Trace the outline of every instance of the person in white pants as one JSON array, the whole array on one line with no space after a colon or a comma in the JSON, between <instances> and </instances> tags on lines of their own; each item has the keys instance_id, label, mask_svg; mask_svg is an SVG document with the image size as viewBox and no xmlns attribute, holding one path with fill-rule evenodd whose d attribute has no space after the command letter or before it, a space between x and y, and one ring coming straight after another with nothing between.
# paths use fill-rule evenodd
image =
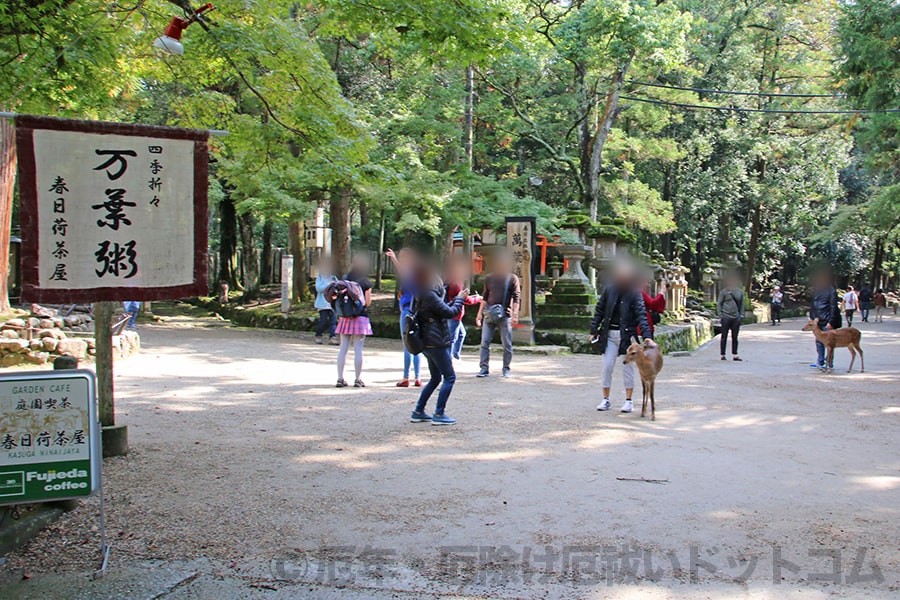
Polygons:
<instances>
[{"instance_id":1,"label":"person in white pants","mask_svg":"<svg viewBox=\"0 0 900 600\"><path fill-rule=\"evenodd\" d=\"M621 345L621 330L610 330L608 336L606 350L603 355L603 359L601 379L601 383L603 390L603 397L608 406L604 407L598 407L598 410L609 410L609 397L612 384L612 378L614 369L618 358L619 348ZM635 375L634 363L622 364L622 369L626 399L626 404L622 407L623 412L630 412L631 408L628 404L631 400L634 387Z\"/></svg>"},{"instance_id":2,"label":"person in white pants","mask_svg":"<svg viewBox=\"0 0 900 600\"><path fill-rule=\"evenodd\" d=\"M592 343L599 344L603 357L601 384L603 389L603 399L597 407L598 411L608 411L611 405L609 398L611 389L612 375L618 356L624 355L633 338L638 337L638 331L642 332L644 338L652 338L653 334L648 321L646 307L638 282L636 267L628 262L621 262L615 269L612 282L606 286L596 306L590 330ZM621 412L631 412L633 408L634 368L633 364L623 364L623 370L625 393L625 400Z\"/></svg>"}]
</instances>

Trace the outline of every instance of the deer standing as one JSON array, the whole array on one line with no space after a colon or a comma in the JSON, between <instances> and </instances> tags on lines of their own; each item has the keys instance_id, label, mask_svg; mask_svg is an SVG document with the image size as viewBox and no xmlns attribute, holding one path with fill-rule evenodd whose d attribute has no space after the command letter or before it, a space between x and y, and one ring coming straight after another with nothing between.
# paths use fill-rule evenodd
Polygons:
<instances>
[{"instance_id":1,"label":"deer standing","mask_svg":"<svg viewBox=\"0 0 900 600\"><path fill-rule=\"evenodd\" d=\"M641 377L643 396L641 415L642 418L646 416L648 404L648 399L651 409L651 420L655 420L655 380L663 365L663 357L658 345L649 338L640 342L632 336L632 343L628 348L623 363L627 364L634 362L637 366Z\"/></svg>"},{"instance_id":2,"label":"deer standing","mask_svg":"<svg viewBox=\"0 0 900 600\"><path fill-rule=\"evenodd\" d=\"M852 327L841 328L824 331L820 329L816 320L811 320L801 329L804 331L812 331L816 339L826 347L827 351L826 368L822 370L833 370L833 357L835 348L847 347L851 354L851 361L848 369L848 373L852 371L857 351L859 354L861 365L860 372L864 372L864 365L863 352L860 347L861 331Z\"/></svg>"}]
</instances>

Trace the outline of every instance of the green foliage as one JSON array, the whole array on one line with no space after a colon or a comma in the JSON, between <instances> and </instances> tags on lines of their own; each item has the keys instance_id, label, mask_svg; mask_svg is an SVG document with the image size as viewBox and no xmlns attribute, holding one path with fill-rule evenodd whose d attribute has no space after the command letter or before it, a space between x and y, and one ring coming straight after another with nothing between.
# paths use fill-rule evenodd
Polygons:
<instances>
[{"instance_id":1,"label":"green foliage","mask_svg":"<svg viewBox=\"0 0 900 600\"><path fill-rule=\"evenodd\" d=\"M314 207L339 190L351 190L358 232L372 233L384 217L387 237L397 242L423 238L441 243L452 231L502 230L506 215L536 215L540 232L552 236L575 226L594 236L611 234L690 265L695 283L724 247L737 247L742 260L754 262L757 281L795 278L809 260L825 256L849 276L880 260L886 270L894 269L900 209L900 119L896 114L844 117L740 113L729 108L839 108L840 99L731 95L640 86L638 80L690 88L848 95L847 105L876 109L900 107L900 5L890 0L763 0L739 3L710 0L583 0L568 2L537 0L316 0L312 2L221 0L207 30L197 23L184 32L185 56L165 56L151 47L180 2L149 0L127 8L98 0L40 0L0 4L0 106L15 111L228 130L230 135L212 140L211 200L233 199L238 212L282 223L310 217ZM470 63L475 68L472 170L464 153L465 72ZM624 96L719 107L717 111L693 111L622 99L610 114L608 137L602 129L608 103L621 85ZM600 209L597 223L586 214L593 202Z\"/></svg>"}]
</instances>

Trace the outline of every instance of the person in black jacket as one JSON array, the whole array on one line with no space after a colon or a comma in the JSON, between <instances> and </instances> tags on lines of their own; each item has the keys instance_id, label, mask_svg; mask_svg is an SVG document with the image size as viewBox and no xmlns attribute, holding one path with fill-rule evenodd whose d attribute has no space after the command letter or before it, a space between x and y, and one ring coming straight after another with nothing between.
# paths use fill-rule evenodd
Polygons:
<instances>
[{"instance_id":1,"label":"person in black jacket","mask_svg":"<svg viewBox=\"0 0 900 600\"><path fill-rule=\"evenodd\" d=\"M622 263L616 266L612 283L606 286L596 306L590 332L592 343L596 343L604 356L602 374L603 399L596 409L602 411L609 410L611 405L609 399L613 371L618 355L624 355L633 338L638 335L638 328L645 333L644 338L653 338L652 331L647 320L645 303L637 283L636 272L633 266L627 263ZM634 367L633 363L622 365L626 399L620 411L630 413L633 409Z\"/></svg>"},{"instance_id":2,"label":"person in black jacket","mask_svg":"<svg viewBox=\"0 0 900 600\"><path fill-rule=\"evenodd\" d=\"M831 274L824 270L815 275L814 284L815 289L810 312L810 319L817 321L818 327L822 330L829 330L840 326L840 315L836 291L832 284ZM826 365L826 349L823 343L816 339L817 360L809 366L823 370L833 367L833 365Z\"/></svg>"},{"instance_id":3,"label":"person in black jacket","mask_svg":"<svg viewBox=\"0 0 900 600\"><path fill-rule=\"evenodd\" d=\"M861 318L863 322L869 322L869 317L872 306L872 302L874 297L873 289L865 283L858 293L861 312Z\"/></svg>"},{"instance_id":4,"label":"person in black jacket","mask_svg":"<svg viewBox=\"0 0 900 600\"><path fill-rule=\"evenodd\" d=\"M463 309L463 303L468 294L468 289L461 290L449 304L443 301L444 289L431 265L423 261L417 264L414 271L415 288L418 292L415 305L416 318L425 348L423 352L427 360L431 378L423 388L416 406L410 418L412 423L430 422L434 425L454 425L457 421L445 414L445 408L455 382L456 376L451 357L451 340L449 331L448 320L457 317ZM440 389L434 415L428 415L425 411L427 401L440 384Z\"/></svg>"}]
</instances>

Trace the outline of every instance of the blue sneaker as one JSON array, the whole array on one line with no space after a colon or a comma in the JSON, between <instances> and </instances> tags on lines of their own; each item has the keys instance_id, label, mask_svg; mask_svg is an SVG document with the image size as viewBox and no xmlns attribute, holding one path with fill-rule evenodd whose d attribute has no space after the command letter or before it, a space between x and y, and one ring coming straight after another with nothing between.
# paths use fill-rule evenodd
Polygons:
<instances>
[{"instance_id":1,"label":"blue sneaker","mask_svg":"<svg viewBox=\"0 0 900 600\"><path fill-rule=\"evenodd\" d=\"M432 416L424 412L413 411L410 418L410 422L415 423L428 422L432 421Z\"/></svg>"},{"instance_id":2,"label":"blue sneaker","mask_svg":"<svg viewBox=\"0 0 900 600\"><path fill-rule=\"evenodd\" d=\"M811 368L817 369L821 369L823 366L824 365L817 362L816 362L809 364L810 369Z\"/></svg>"},{"instance_id":3,"label":"blue sneaker","mask_svg":"<svg viewBox=\"0 0 900 600\"><path fill-rule=\"evenodd\" d=\"M441 425L452 425L457 423L456 420L443 414L435 414L432 418L432 425L438 426Z\"/></svg>"}]
</instances>

